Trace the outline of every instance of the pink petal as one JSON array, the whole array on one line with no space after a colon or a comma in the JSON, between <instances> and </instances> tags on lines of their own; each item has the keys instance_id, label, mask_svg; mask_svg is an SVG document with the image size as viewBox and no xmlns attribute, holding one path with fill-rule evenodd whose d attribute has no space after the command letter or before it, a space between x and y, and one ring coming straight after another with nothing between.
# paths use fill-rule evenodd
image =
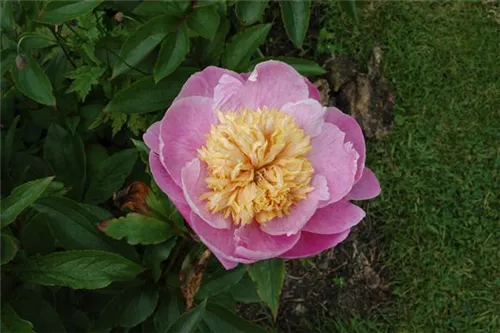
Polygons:
<instances>
[{"instance_id":1,"label":"pink petal","mask_svg":"<svg viewBox=\"0 0 500 333\"><path fill-rule=\"evenodd\" d=\"M160 160L167 170L176 184L181 187L181 170L185 164L197 156L197 149L202 147L205 143L206 139L206 135L210 130L210 126L216 122L215 112L212 109L212 99L203 97L187 97L173 103L169 109L161 122L160 134Z\"/></svg>"},{"instance_id":2,"label":"pink petal","mask_svg":"<svg viewBox=\"0 0 500 333\"><path fill-rule=\"evenodd\" d=\"M160 122L158 121L151 125L143 135L143 139L146 145L150 148L152 152L157 153L159 153L159 145L160 143L159 139L160 135Z\"/></svg>"},{"instance_id":3,"label":"pink petal","mask_svg":"<svg viewBox=\"0 0 500 333\"><path fill-rule=\"evenodd\" d=\"M315 175L312 181L312 185L315 189L308 195L306 199L299 201L291 210L291 214L281 218L276 218L261 225L260 228L264 232L270 235L285 235L290 236L299 232L314 214L319 205L320 200L328 200L328 189L325 178L321 175Z\"/></svg>"},{"instance_id":4,"label":"pink petal","mask_svg":"<svg viewBox=\"0 0 500 333\"><path fill-rule=\"evenodd\" d=\"M310 137L314 137L320 134L324 123L325 108L323 108L319 102L313 99L307 99L298 102L285 104L281 109L290 115L294 117L299 127L303 129Z\"/></svg>"},{"instance_id":5,"label":"pink petal","mask_svg":"<svg viewBox=\"0 0 500 333\"><path fill-rule=\"evenodd\" d=\"M218 85L214 89L214 110L226 111L231 110L236 111L242 107L241 100L241 93L244 88L244 85L241 80L229 75L223 75L219 81Z\"/></svg>"},{"instance_id":6,"label":"pink petal","mask_svg":"<svg viewBox=\"0 0 500 333\"><path fill-rule=\"evenodd\" d=\"M202 71L194 74L188 79L182 88L175 101L179 99L187 97L196 96L207 97L212 98L214 94L214 87L218 84L220 79L224 75L228 75L240 79L240 75L232 71L216 67L211 66L206 68Z\"/></svg>"},{"instance_id":7,"label":"pink petal","mask_svg":"<svg viewBox=\"0 0 500 333\"><path fill-rule=\"evenodd\" d=\"M295 246L290 250L282 255L281 254L281 258L287 259L291 259L307 257L315 255L323 251L335 246L347 238L350 231L350 229L341 233L330 235L326 235L316 234L308 232L303 231L299 240Z\"/></svg>"},{"instance_id":8,"label":"pink petal","mask_svg":"<svg viewBox=\"0 0 500 333\"><path fill-rule=\"evenodd\" d=\"M347 201L340 201L319 209L318 209L312 218L308 222L303 229L305 231L320 234L337 234L349 229L359 223L365 216L365 212L359 207Z\"/></svg>"},{"instance_id":9,"label":"pink petal","mask_svg":"<svg viewBox=\"0 0 500 333\"><path fill-rule=\"evenodd\" d=\"M345 134L334 125L330 123L325 123L321 134L311 140L312 145L312 149L309 155L309 159L313 166L315 173L322 175L326 178L330 196L328 203L333 203L338 201L348 194L353 185L357 167L357 162L359 155L353 148L351 143L344 143Z\"/></svg>"},{"instance_id":10,"label":"pink petal","mask_svg":"<svg viewBox=\"0 0 500 333\"><path fill-rule=\"evenodd\" d=\"M359 156L357 164L358 165L355 180L356 182L360 179L365 163L365 140L361 128L355 119L334 107L328 107L325 116L325 121L333 124L346 134L345 141L348 142L352 142L354 149L358 152Z\"/></svg>"},{"instance_id":11,"label":"pink petal","mask_svg":"<svg viewBox=\"0 0 500 333\"><path fill-rule=\"evenodd\" d=\"M319 91L315 85L311 83L311 81L306 77L304 77L304 80L308 88L309 94L309 98L317 100L319 102L321 102L321 96Z\"/></svg>"},{"instance_id":12,"label":"pink petal","mask_svg":"<svg viewBox=\"0 0 500 333\"><path fill-rule=\"evenodd\" d=\"M181 188L174 182L169 174L165 169L161 163L159 157L155 152L151 152L149 156L149 161L150 167L153 177L156 182L158 186L169 198L175 205L182 204L186 204L185 198Z\"/></svg>"},{"instance_id":13,"label":"pink petal","mask_svg":"<svg viewBox=\"0 0 500 333\"><path fill-rule=\"evenodd\" d=\"M224 219L222 215L218 213L214 214L210 212L206 209L206 202L201 200L200 196L210 190L207 187L205 180L208 176L208 172L205 164L200 162L199 158L195 158L182 169L181 180L182 178L182 188L186 201L195 214L196 214L212 227L218 229L229 229L233 223L228 219Z\"/></svg>"},{"instance_id":14,"label":"pink petal","mask_svg":"<svg viewBox=\"0 0 500 333\"><path fill-rule=\"evenodd\" d=\"M350 192L347 196L348 200L365 200L374 198L378 196L381 191L380 184L375 174L369 168L365 167L363 171L362 175L359 181L355 184Z\"/></svg>"},{"instance_id":15,"label":"pink petal","mask_svg":"<svg viewBox=\"0 0 500 333\"><path fill-rule=\"evenodd\" d=\"M243 93L241 97L243 106L255 109L262 107L275 108L279 109L287 103L300 101L309 98L309 90L302 76L292 67L282 62L272 60L260 63L258 63L248 79Z\"/></svg>"},{"instance_id":16,"label":"pink petal","mask_svg":"<svg viewBox=\"0 0 500 333\"><path fill-rule=\"evenodd\" d=\"M215 229L209 225L193 212L191 212L189 223L193 230L204 244L219 258L226 261L245 263L252 263L255 261L237 256L235 253L236 245L234 225L229 229Z\"/></svg>"},{"instance_id":17,"label":"pink petal","mask_svg":"<svg viewBox=\"0 0 500 333\"><path fill-rule=\"evenodd\" d=\"M239 257L243 257L247 259L257 261L273 258L278 256L292 248L300 238L300 233L297 233L291 236L272 236L262 231L256 223L252 223L239 227L235 232L236 242L236 248L235 252Z\"/></svg>"}]
</instances>

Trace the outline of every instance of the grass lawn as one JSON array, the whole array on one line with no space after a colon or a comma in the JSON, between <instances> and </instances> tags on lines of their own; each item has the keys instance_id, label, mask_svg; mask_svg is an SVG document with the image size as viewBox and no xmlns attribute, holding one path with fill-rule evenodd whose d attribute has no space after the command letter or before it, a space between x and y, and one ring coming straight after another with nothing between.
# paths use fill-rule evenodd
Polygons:
<instances>
[{"instance_id":1,"label":"grass lawn","mask_svg":"<svg viewBox=\"0 0 500 333\"><path fill-rule=\"evenodd\" d=\"M365 63L374 44L381 46L384 52L383 71L392 83L396 94L395 124L388 137L368 145L368 164L380 178L383 191L381 197L368 203L369 216L381 222L379 228L383 236L382 258L390 273L393 298L389 305L364 319L354 314L351 322L341 322L334 318L321 318L317 323L318 330L325 332L500 332L500 20L500 5L466 2L412 2L390 1L368 6L360 20L359 30L355 32L348 18L341 13L336 3L327 4L322 23L324 28L319 47L354 56Z\"/></svg>"}]
</instances>

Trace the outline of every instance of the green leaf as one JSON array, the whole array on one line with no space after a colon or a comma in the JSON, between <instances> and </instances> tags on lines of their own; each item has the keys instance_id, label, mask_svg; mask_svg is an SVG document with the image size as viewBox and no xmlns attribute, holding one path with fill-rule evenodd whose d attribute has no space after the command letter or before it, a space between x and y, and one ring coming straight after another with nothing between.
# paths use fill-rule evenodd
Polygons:
<instances>
[{"instance_id":1,"label":"green leaf","mask_svg":"<svg viewBox=\"0 0 500 333\"><path fill-rule=\"evenodd\" d=\"M18 245L16 240L11 236L7 234L3 233L1 235L1 265L3 265L11 261L15 256L18 250Z\"/></svg>"},{"instance_id":2,"label":"green leaf","mask_svg":"<svg viewBox=\"0 0 500 333\"><path fill-rule=\"evenodd\" d=\"M341 7L351 18L356 24L359 23L358 8L358 6L362 6L363 5L365 1L355 0L340 0L339 3Z\"/></svg>"},{"instance_id":3,"label":"green leaf","mask_svg":"<svg viewBox=\"0 0 500 333\"><path fill-rule=\"evenodd\" d=\"M250 25L258 21L261 17L268 3L268 0L244 0L236 2L236 14L239 20L245 25Z\"/></svg>"},{"instance_id":4,"label":"green leaf","mask_svg":"<svg viewBox=\"0 0 500 333\"><path fill-rule=\"evenodd\" d=\"M118 281L125 281L134 279L144 268L119 255L109 252L93 250L81 250L79 251L66 251L53 253L45 256L33 257L29 259L24 263L16 267L15 271L25 282L49 286L64 286L76 289L97 289L107 287L111 282Z\"/></svg>"},{"instance_id":5,"label":"green leaf","mask_svg":"<svg viewBox=\"0 0 500 333\"><path fill-rule=\"evenodd\" d=\"M1 51L0 56L1 61L0 68L0 76L2 76L14 65L17 54L15 49L5 49Z\"/></svg>"},{"instance_id":6,"label":"green leaf","mask_svg":"<svg viewBox=\"0 0 500 333\"><path fill-rule=\"evenodd\" d=\"M285 276L285 265L283 259L272 259L258 262L249 266L249 274L252 279L257 285L257 292L264 303L266 303L273 313L275 319L276 317L279 305L279 299L283 285Z\"/></svg>"},{"instance_id":7,"label":"green leaf","mask_svg":"<svg viewBox=\"0 0 500 333\"><path fill-rule=\"evenodd\" d=\"M53 177L48 177L28 182L17 187L13 190L10 196L1 201L1 228L13 222L18 215L26 208L35 202L43 193L47 188L53 179Z\"/></svg>"},{"instance_id":8,"label":"green leaf","mask_svg":"<svg viewBox=\"0 0 500 333\"><path fill-rule=\"evenodd\" d=\"M203 319L204 322L212 332L251 333L267 333L267 330L244 319L224 307L217 304L208 303Z\"/></svg>"},{"instance_id":9,"label":"green leaf","mask_svg":"<svg viewBox=\"0 0 500 333\"><path fill-rule=\"evenodd\" d=\"M127 149L114 154L108 157L101 162L96 174L91 175L89 187L85 195L85 201L92 203L100 203L110 198L114 192L120 189L123 185L127 177L131 172L137 160L137 153L136 149Z\"/></svg>"},{"instance_id":10,"label":"green leaf","mask_svg":"<svg viewBox=\"0 0 500 333\"><path fill-rule=\"evenodd\" d=\"M160 44L167 34L176 30L177 26L179 25L180 19L171 15L162 15L152 19L141 26L129 36L122 46L119 54L119 58L115 63L113 70L112 79L127 71L132 67L136 65L144 59L156 46Z\"/></svg>"},{"instance_id":11,"label":"green leaf","mask_svg":"<svg viewBox=\"0 0 500 333\"><path fill-rule=\"evenodd\" d=\"M15 23L13 13L13 2L7 1L3 1L1 2L0 13L0 25L2 32L7 31L14 29L15 25Z\"/></svg>"},{"instance_id":12,"label":"green leaf","mask_svg":"<svg viewBox=\"0 0 500 333\"><path fill-rule=\"evenodd\" d=\"M244 276L238 283L230 288L229 291L235 301L245 303L257 303L261 301L260 297L257 293L255 283L251 279L246 276Z\"/></svg>"},{"instance_id":13,"label":"green leaf","mask_svg":"<svg viewBox=\"0 0 500 333\"><path fill-rule=\"evenodd\" d=\"M18 124L20 119L20 114L14 118L10 126L5 137L6 138L1 141L1 145L2 151L1 150L2 157L1 161L2 165L5 169L9 169L14 144L14 140Z\"/></svg>"},{"instance_id":14,"label":"green leaf","mask_svg":"<svg viewBox=\"0 0 500 333\"><path fill-rule=\"evenodd\" d=\"M28 321L21 319L8 303L3 303L1 309L1 332L16 333L34 333L33 329L33 325Z\"/></svg>"},{"instance_id":15,"label":"green leaf","mask_svg":"<svg viewBox=\"0 0 500 333\"><path fill-rule=\"evenodd\" d=\"M182 25L177 32L168 35L162 42L160 52L158 56L154 70L154 75L155 83L166 77L176 70L178 67L184 60L189 51L189 39L185 25Z\"/></svg>"},{"instance_id":16,"label":"green leaf","mask_svg":"<svg viewBox=\"0 0 500 333\"><path fill-rule=\"evenodd\" d=\"M299 48L301 48L304 39L306 35L309 23L310 9L310 0L293 0L291 1L280 1L280 3L282 18L287 34L292 42Z\"/></svg>"},{"instance_id":17,"label":"green leaf","mask_svg":"<svg viewBox=\"0 0 500 333\"><path fill-rule=\"evenodd\" d=\"M37 254L47 254L53 251L55 247L55 240L49 225L49 216L45 214L37 213L22 227L20 239L22 246L27 255L29 256ZM43 234L43 238L39 236Z\"/></svg>"},{"instance_id":18,"label":"green leaf","mask_svg":"<svg viewBox=\"0 0 500 333\"><path fill-rule=\"evenodd\" d=\"M28 56L23 58L25 62L24 68L20 69L16 66L11 66L10 70L11 70L12 77L16 86L23 94L39 103L46 105L54 106L57 103L53 94L53 89L51 83L41 67L31 56Z\"/></svg>"},{"instance_id":19,"label":"green leaf","mask_svg":"<svg viewBox=\"0 0 500 333\"><path fill-rule=\"evenodd\" d=\"M27 52L33 49L40 49L55 45L57 42L54 37L38 33L31 32L27 32L23 34L19 37L18 45L21 51Z\"/></svg>"},{"instance_id":20,"label":"green leaf","mask_svg":"<svg viewBox=\"0 0 500 333\"><path fill-rule=\"evenodd\" d=\"M225 40L228 34L230 29L230 25L229 21L224 17L222 17L215 37L212 41L204 39L202 41L200 38L201 46L201 51L203 55L204 63L207 64L217 65L219 61L221 55L224 48Z\"/></svg>"},{"instance_id":21,"label":"green leaf","mask_svg":"<svg viewBox=\"0 0 500 333\"><path fill-rule=\"evenodd\" d=\"M41 22L53 24L57 25L78 17L91 11L96 7L103 2L103 0L97 1L63 1L55 0L49 2L44 9L39 15L37 20Z\"/></svg>"},{"instance_id":22,"label":"green leaf","mask_svg":"<svg viewBox=\"0 0 500 333\"><path fill-rule=\"evenodd\" d=\"M99 80L105 69L93 66L88 65L84 65L79 67L73 71L69 72L66 77L73 79L71 84L67 91L68 92L76 92L83 103L86 97L90 93L92 86L99 84Z\"/></svg>"},{"instance_id":23,"label":"green leaf","mask_svg":"<svg viewBox=\"0 0 500 333\"><path fill-rule=\"evenodd\" d=\"M226 291L239 282L246 273L243 265L235 269L227 271L223 271L222 274L215 277L204 280L201 286L196 295L196 299L203 299L208 297L213 296Z\"/></svg>"},{"instance_id":24,"label":"green leaf","mask_svg":"<svg viewBox=\"0 0 500 333\"><path fill-rule=\"evenodd\" d=\"M264 41L270 31L271 25L269 24L260 24L251 27L235 35L227 46L223 54L222 59L223 66L228 69L237 70L243 68L256 50Z\"/></svg>"},{"instance_id":25,"label":"green leaf","mask_svg":"<svg viewBox=\"0 0 500 333\"><path fill-rule=\"evenodd\" d=\"M206 39L213 40L217 31L220 21L220 17L217 11L216 6L203 6L195 9L193 13L188 17L187 22L188 27L201 36Z\"/></svg>"},{"instance_id":26,"label":"green leaf","mask_svg":"<svg viewBox=\"0 0 500 333\"><path fill-rule=\"evenodd\" d=\"M161 295L161 300L158 308L154 315L153 319L153 323L155 328L158 333L166 333L173 324L181 315L184 310L185 306L180 298L177 293L171 290L166 290L168 291Z\"/></svg>"},{"instance_id":27,"label":"green leaf","mask_svg":"<svg viewBox=\"0 0 500 333\"><path fill-rule=\"evenodd\" d=\"M169 333L191 333L195 331L198 325L202 319L205 313L206 305L206 300L196 307L180 316L171 327L166 331Z\"/></svg>"},{"instance_id":28,"label":"green leaf","mask_svg":"<svg viewBox=\"0 0 500 333\"><path fill-rule=\"evenodd\" d=\"M189 9L190 1L172 0L168 1L162 0L163 1L153 0L147 0L141 2L133 11L134 15L145 16L157 16L163 14L170 14L181 15L185 13Z\"/></svg>"},{"instance_id":29,"label":"green leaf","mask_svg":"<svg viewBox=\"0 0 500 333\"><path fill-rule=\"evenodd\" d=\"M132 245L143 244L143 245L156 244L160 243L170 238L174 235L170 226L166 223L155 218L135 213L131 213L126 216L104 222L98 227L107 235L115 239L119 239L126 238L128 243Z\"/></svg>"},{"instance_id":30,"label":"green leaf","mask_svg":"<svg viewBox=\"0 0 500 333\"><path fill-rule=\"evenodd\" d=\"M97 225L100 221L97 217L81 205L74 201L63 197L45 197L39 199L33 206L37 211L50 215L49 224L54 236L59 244L66 249L73 250L93 249L116 252L132 260L137 261L137 255L133 247L127 244L111 239L98 230Z\"/></svg>"},{"instance_id":31,"label":"green leaf","mask_svg":"<svg viewBox=\"0 0 500 333\"><path fill-rule=\"evenodd\" d=\"M152 271L153 278L155 282L159 281L162 272L161 267L162 262L166 260L169 256L176 244L176 239L172 238L162 243L146 247L144 254L144 262Z\"/></svg>"},{"instance_id":32,"label":"green leaf","mask_svg":"<svg viewBox=\"0 0 500 333\"><path fill-rule=\"evenodd\" d=\"M82 195L86 179L86 156L82 140L78 134L72 134L57 124L50 125L44 146L44 158L51 169L58 179L67 185L72 187L70 194L75 198L80 199Z\"/></svg>"},{"instance_id":33,"label":"green leaf","mask_svg":"<svg viewBox=\"0 0 500 333\"><path fill-rule=\"evenodd\" d=\"M118 92L108 104L105 108L105 111L111 111L122 112L128 114L139 113L146 113L159 110L165 110L177 95L188 77L196 71L188 68L180 68L172 74L157 83L154 80L152 75L135 82L128 87Z\"/></svg>"},{"instance_id":34,"label":"green leaf","mask_svg":"<svg viewBox=\"0 0 500 333\"><path fill-rule=\"evenodd\" d=\"M290 65L296 69L301 75L306 76L314 76L321 75L326 73L325 69L320 66L316 62L304 59L299 58L287 57L266 57L264 58L260 58L253 61L249 69L250 72L255 65L263 61L270 60L276 60L284 62Z\"/></svg>"},{"instance_id":35,"label":"green leaf","mask_svg":"<svg viewBox=\"0 0 500 333\"><path fill-rule=\"evenodd\" d=\"M156 307L159 297L158 292L154 285L141 285L124 290L113 298L103 309L96 325L100 330L107 330L114 326L127 327L133 327L141 323L153 313Z\"/></svg>"}]
</instances>

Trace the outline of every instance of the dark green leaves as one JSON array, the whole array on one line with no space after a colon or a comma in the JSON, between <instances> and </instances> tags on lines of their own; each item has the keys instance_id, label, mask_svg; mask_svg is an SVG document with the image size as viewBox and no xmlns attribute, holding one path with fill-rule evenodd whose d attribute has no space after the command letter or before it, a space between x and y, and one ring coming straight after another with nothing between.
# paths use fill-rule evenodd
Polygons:
<instances>
[{"instance_id":1,"label":"dark green leaves","mask_svg":"<svg viewBox=\"0 0 500 333\"><path fill-rule=\"evenodd\" d=\"M82 102L85 101L86 96L90 93L92 86L98 84L101 76L105 70L101 68L90 65L85 65L87 66L82 66L67 74L67 77L73 79L73 81L67 92L76 92Z\"/></svg>"},{"instance_id":2,"label":"dark green leaves","mask_svg":"<svg viewBox=\"0 0 500 333\"><path fill-rule=\"evenodd\" d=\"M264 41L271 28L271 24L260 24L247 29L235 35L229 44L228 44L222 57L223 66L229 69L236 70L243 68L247 63L252 55Z\"/></svg>"},{"instance_id":3,"label":"dark green leaves","mask_svg":"<svg viewBox=\"0 0 500 333\"><path fill-rule=\"evenodd\" d=\"M49 216L41 213L36 213L30 220L23 224L20 238L23 249L28 256L38 254L47 254L55 249L55 241L49 226ZM43 238L39 236L43 234Z\"/></svg>"},{"instance_id":4,"label":"dark green leaves","mask_svg":"<svg viewBox=\"0 0 500 333\"><path fill-rule=\"evenodd\" d=\"M156 312L153 318L153 323L155 328L158 333L164 333L168 332L168 330L176 321L180 316L184 310L185 306L182 301L177 294L171 290L161 294L160 303Z\"/></svg>"},{"instance_id":5,"label":"dark green leaves","mask_svg":"<svg viewBox=\"0 0 500 333\"><path fill-rule=\"evenodd\" d=\"M193 309L187 312L180 316L170 328L167 332L170 333L189 333L194 332L204 315L206 306L206 301L205 301Z\"/></svg>"},{"instance_id":6,"label":"dark green leaves","mask_svg":"<svg viewBox=\"0 0 500 333\"><path fill-rule=\"evenodd\" d=\"M19 317L9 304L3 302L1 309L1 332L18 333L33 333L33 325L29 322Z\"/></svg>"},{"instance_id":7,"label":"dark green leaves","mask_svg":"<svg viewBox=\"0 0 500 333\"><path fill-rule=\"evenodd\" d=\"M239 20L245 25L250 25L258 21L262 15L267 5L268 1L266 0L245 0L236 2L236 14Z\"/></svg>"},{"instance_id":8,"label":"dark green leaves","mask_svg":"<svg viewBox=\"0 0 500 333\"><path fill-rule=\"evenodd\" d=\"M229 289L240 281L246 272L243 266L239 267L229 271L225 271L220 275L210 279L206 279L196 294L196 298L203 299L220 293L225 291Z\"/></svg>"},{"instance_id":9,"label":"dark green leaves","mask_svg":"<svg viewBox=\"0 0 500 333\"><path fill-rule=\"evenodd\" d=\"M17 66L11 66L12 77L16 86L23 94L39 103L52 106L57 103L53 94L53 89L51 83L41 67L31 56L17 56L22 57L22 61L24 64L20 70Z\"/></svg>"},{"instance_id":10,"label":"dark green leaves","mask_svg":"<svg viewBox=\"0 0 500 333\"><path fill-rule=\"evenodd\" d=\"M204 323L208 326L211 331L215 333L221 332L242 333L266 333L267 331L263 328L245 320L224 307L217 304L208 303L203 319Z\"/></svg>"},{"instance_id":11,"label":"dark green leaves","mask_svg":"<svg viewBox=\"0 0 500 333\"><path fill-rule=\"evenodd\" d=\"M351 18L356 24L359 23L358 8L358 6L360 6L364 5L365 1L359 0L342 0L338 2L342 8Z\"/></svg>"},{"instance_id":12,"label":"dark green leaves","mask_svg":"<svg viewBox=\"0 0 500 333\"><path fill-rule=\"evenodd\" d=\"M39 33L28 32L23 34L19 37L18 43L20 50L25 52L29 51L33 49L39 49L55 45L56 41L53 36L46 35Z\"/></svg>"},{"instance_id":13,"label":"dark green leaves","mask_svg":"<svg viewBox=\"0 0 500 333\"><path fill-rule=\"evenodd\" d=\"M26 208L37 200L47 188L53 179L53 177L49 177L40 179L26 183L15 188L12 192L10 196L1 201L1 228L13 222L18 215Z\"/></svg>"},{"instance_id":14,"label":"dark green leaves","mask_svg":"<svg viewBox=\"0 0 500 333\"><path fill-rule=\"evenodd\" d=\"M132 34L128 38L122 46L119 54L119 58L114 65L112 77L114 78L130 69L136 65L141 61L158 45L159 45L168 33L174 31L180 22L178 18L170 15L162 15L154 18L141 26Z\"/></svg>"},{"instance_id":15,"label":"dark green leaves","mask_svg":"<svg viewBox=\"0 0 500 333\"><path fill-rule=\"evenodd\" d=\"M162 273L161 266L162 262L169 257L171 252L176 244L176 240L177 239L173 238L159 244L148 246L145 251L144 256L144 260L145 264L152 270L153 279L157 282L160 278Z\"/></svg>"},{"instance_id":16,"label":"dark green leaves","mask_svg":"<svg viewBox=\"0 0 500 333\"><path fill-rule=\"evenodd\" d=\"M292 1L280 1L280 3L282 18L286 31L291 41L300 49L306 34L309 23L310 9L310 0L294 0Z\"/></svg>"},{"instance_id":17,"label":"dark green leaves","mask_svg":"<svg viewBox=\"0 0 500 333\"><path fill-rule=\"evenodd\" d=\"M128 243L132 245L142 244L146 245L151 244L157 244L162 242L173 236L173 233L170 226L166 223L155 218L135 213L131 213L126 216L106 221L100 225L100 229L109 236L115 239L119 239L126 238Z\"/></svg>"},{"instance_id":18,"label":"dark green leaves","mask_svg":"<svg viewBox=\"0 0 500 333\"><path fill-rule=\"evenodd\" d=\"M18 248L17 241L11 236L7 234L3 233L1 235L1 263L2 265L7 263L11 261L15 256L18 250Z\"/></svg>"},{"instance_id":19,"label":"dark green leaves","mask_svg":"<svg viewBox=\"0 0 500 333\"><path fill-rule=\"evenodd\" d=\"M210 40L214 39L217 29L219 25L220 19L215 6L204 6L194 10L194 11L187 21L188 27L194 31L199 35Z\"/></svg>"},{"instance_id":20,"label":"dark green leaves","mask_svg":"<svg viewBox=\"0 0 500 333\"><path fill-rule=\"evenodd\" d=\"M254 65L260 62L272 59L282 61L290 65L296 69L301 75L308 76L314 76L321 75L326 73L325 69L313 61L299 58L287 57L267 57L263 59L257 59L251 63ZM249 70L253 69L253 67Z\"/></svg>"},{"instance_id":21,"label":"dark green leaves","mask_svg":"<svg viewBox=\"0 0 500 333\"><path fill-rule=\"evenodd\" d=\"M276 317L279 305L279 299L285 276L285 265L283 259L272 259L258 262L249 266L249 274L252 279L257 285L257 290L258 294L264 303L266 303L271 310L275 319Z\"/></svg>"},{"instance_id":22,"label":"dark green leaves","mask_svg":"<svg viewBox=\"0 0 500 333\"><path fill-rule=\"evenodd\" d=\"M120 189L123 185L127 177L131 172L137 160L137 153L136 149L128 149L117 153L101 161L95 174L91 175L89 187L85 195L85 201L92 203L100 203L110 198L114 192Z\"/></svg>"},{"instance_id":23,"label":"dark green leaves","mask_svg":"<svg viewBox=\"0 0 500 333\"><path fill-rule=\"evenodd\" d=\"M102 0L98 1L51 1L44 9L39 15L38 20L45 23L60 24L64 22L75 18L89 12L103 2Z\"/></svg>"},{"instance_id":24,"label":"dark green leaves","mask_svg":"<svg viewBox=\"0 0 500 333\"><path fill-rule=\"evenodd\" d=\"M186 27L183 24L178 30L178 31L168 35L162 42L160 52L158 56L154 71L154 76L155 82L157 82L169 75L182 63L189 52L189 40Z\"/></svg>"},{"instance_id":25,"label":"dark green leaves","mask_svg":"<svg viewBox=\"0 0 500 333\"><path fill-rule=\"evenodd\" d=\"M180 68L164 79L155 84L153 75L137 81L128 87L118 92L105 108L106 111L115 111L130 114L137 113L137 114L166 109L172 101L177 95L186 80L194 71L193 69L184 68Z\"/></svg>"},{"instance_id":26,"label":"dark green leaves","mask_svg":"<svg viewBox=\"0 0 500 333\"><path fill-rule=\"evenodd\" d=\"M32 283L50 286L66 286L75 289L96 289L105 287L114 281L124 281L134 279L143 269L136 264L116 254L102 251L88 250L81 251L69 251L52 253L46 256L34 257L30 258L22 265L16 268L16 272L22 280Z\"/></svg>"}]
</instances>

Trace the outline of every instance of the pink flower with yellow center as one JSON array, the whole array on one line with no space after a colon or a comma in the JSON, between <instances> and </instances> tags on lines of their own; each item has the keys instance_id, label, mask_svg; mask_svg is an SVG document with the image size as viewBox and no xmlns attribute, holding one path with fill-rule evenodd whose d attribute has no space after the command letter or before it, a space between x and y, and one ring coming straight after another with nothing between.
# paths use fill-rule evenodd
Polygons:
<instances>
[{"instance_id":1,"label":"pink flower with yellow center","mask_svg":"<svg viewBox=\"0 0 500 333\"><path fill-rule=\"evenodd\" d=\"M296 258L311 256L336 245L345 239L352 228L364 218L365 212L350 201L374 198L381 192L378 180L371 170L365 167L365 144L361 129L355 120L335 108L321 106L317 89L306 79L284 62L268 61L257 65L251 74L241 74L215 67L209 67L189 78L161 121L152 125L144 135L145 142L151 148L150 165L153 176L159 187L166 193L201 240L217 257L228 270L240 263L250 263L275 257Z\"/></svg>"}]
</instances>

